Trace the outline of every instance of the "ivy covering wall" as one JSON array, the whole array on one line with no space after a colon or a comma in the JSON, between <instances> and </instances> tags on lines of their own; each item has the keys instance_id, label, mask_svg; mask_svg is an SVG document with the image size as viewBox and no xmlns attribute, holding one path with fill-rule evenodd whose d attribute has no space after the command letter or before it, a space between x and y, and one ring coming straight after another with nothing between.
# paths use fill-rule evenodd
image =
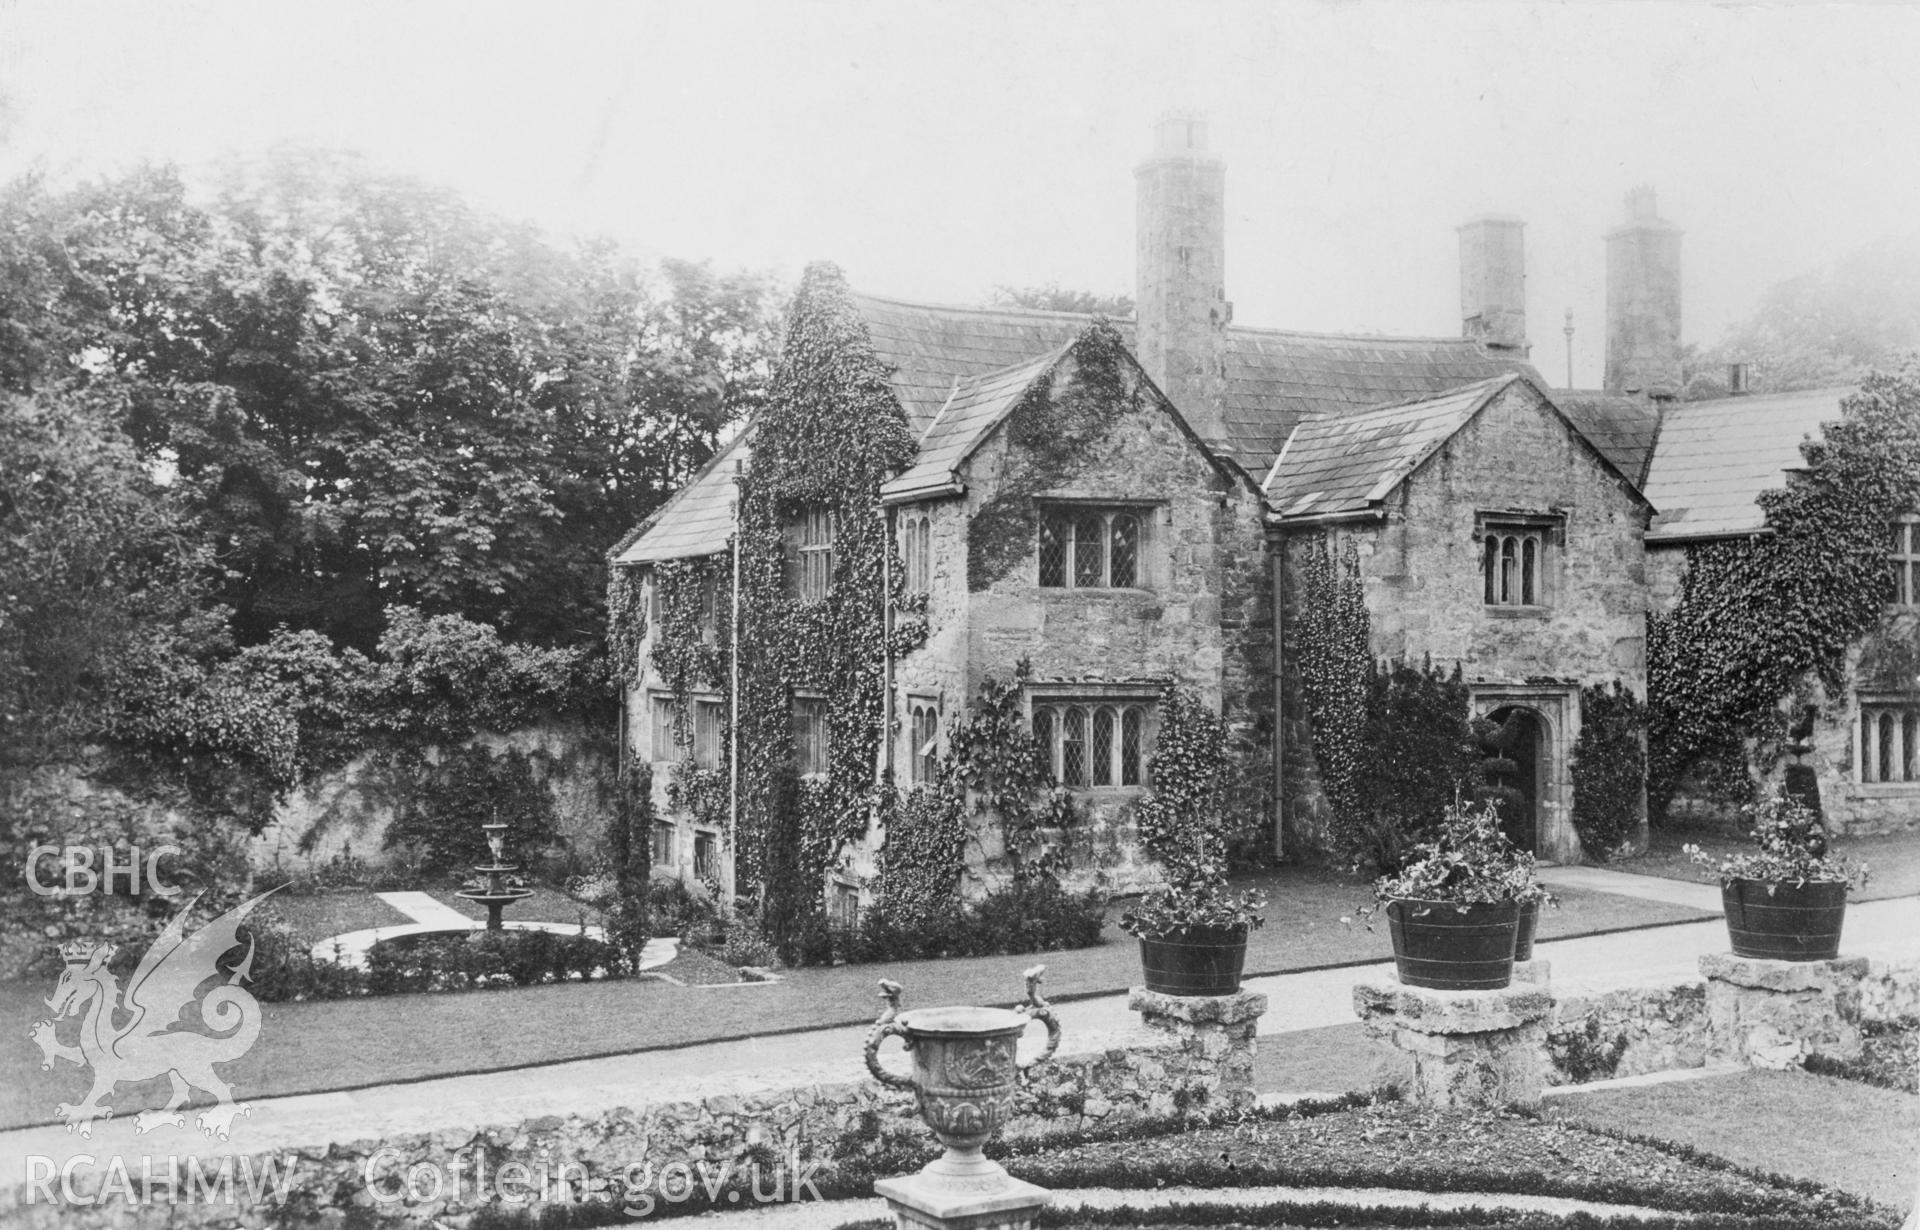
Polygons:
<instances>
[{"instance_id":1,"label":"ivy covering wall","mask_svg":"<svg viewBox=\"0 0 1920 1230\"><path fill-rule=\"evenodd\" d=\"M1397 870L1405 853L1461 792L1475 793L1479 786L1470 690L1458 665L1446 672L1427 662L1378 661L1371 652L1371 621L1365 603L1356 545L1350 540L1337 553L1329 535L1323 532L1310 535L1297 552L1299 594L1296 616L1297 662L1314 763L1331 812L1327 844L1341 861L1387 873Z\"/></svg>"},{"instance_id":2,"label":"ivy covering wall","mask_svg":"<svg viewBox=\"0 0 1920 1230\"><path fill-rule=\"evenodd\" d=\"M789 312L789 327L757 430L751 471L742 481L738 550L740 558L738 765L739 795L735 847L737 874L745 885L758 886L762 919L771 940L787 948L824 924L824 877L847 843L864 835L874 808L877 767L885 723L885 658L889 606L899 596L888 589L887 538L879 501L879 484L912 461L915 443L838 268L821 263L807 269ZM789 528L809 511L826 512L833 520L831 584L824 601L802 602L790 578ZM794 781L794 700L796 692L819 697L826 705L828 769L823 776Z\"/></svg>"},{"instance_id":3,"label":"ivy covering wall","mask_svg":"<svg viewBox=\"0 0 1920 1230\"><path fill-rule=\"evenodd\" d=\"M1589 685L1581 691L1581 729L1572 753L1570 775L1573 793L1571 820L1587 857L1604 862L1632 836L1639 820L1646 778L1645 707L1631 690L1615 679L1610 685Z\"/></svg>"},{"instance_id":4,"label":"ivy covering wall","mask_svg":"<svg viewBox=\"0 0 1920 1230\"><path fill-rule=\"evenodd\" d=\"M1119 419L1140 409L1143 396L1137 384L1128 378L1129 361L1124 340L1112 325L1101 318L1081 333L1072 348L1073 369L1069 378L1038 379L1009 414L1004 429L1009 446L1009 464L993 497L973 513L968 526L968 589L977 592L988 588L1032 556L1037 523L1036 494L1069 484L1079 461L1098 443L1108 438Z\"/></svg>"},{"instance_id":5,"label":"ivy covering wall","mask_svg":"<svg viewBox=\"0 0 1920 1230\"><path fill-rule=\"evenodd\" d=\"M1762 762L1784 742L1786 716L1779 705L1809 678L1820 680L1829 695L1842 695L1848 647L1880 622L1890 592L1887 525L1892 516L1920 505L1920 367L1911 363L1899 373L1872 375L1841 404L1841 417L1800 447L1807 467L1782 487L1760 495L1767 533L1752 538L1690 546L1679 601L1670 612L1650 616L1648 629L1649 807L1659 819L1685 779L1730 794L1747 792Z\"/></svg>"},{"instance_id":6,"label":"ivy covering wall","mask_svg":"<svg viewBox=\"0 0 1920 1230\"><path fill-rule=\"evenodd\" d=\"M1352 844L1354 826L1359 815L1358 781L1361 765L1361 736L1366 718L1367 676L1371 663L1370 624L1358 571L1357 550L1350 541L1338 555L1329 535L1323 532L1306 537L1299 552L1299 596L1296 625L1298 671L1315 764L1331 813L1334 831L1328 835L1335 848Z\"/></svg>"}]
</instances>

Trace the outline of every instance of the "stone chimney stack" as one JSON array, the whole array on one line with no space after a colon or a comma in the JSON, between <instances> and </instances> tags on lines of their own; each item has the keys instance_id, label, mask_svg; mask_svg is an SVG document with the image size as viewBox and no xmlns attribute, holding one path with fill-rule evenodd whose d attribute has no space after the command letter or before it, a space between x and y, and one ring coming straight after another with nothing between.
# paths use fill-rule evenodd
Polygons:
<instances>
[{"instance_id":1,"label":"stone chimney stack","mask_svg":"<svg viewBox=\"0 0 1920 1230\"><path fill-rule=\"evenodd\" d=\"M1627 195L1627 220L1607 234L1607 308L1605 388L1610 391L1637 391L1663 397L1677 396L1681 386L1681 229L1658 216L1654 188L1641 185Z\"/></svg>"},{"instance_id":2,"label":"stone chimney stack","mask_svg":"<svg viewBox=\"0 0 1920 1230\"><path fill-rule=\"evenodd\" d=\"M1211 442L1225 443L1224 411L1227 333L1232 311L1224 292L1224 162L1208 149L1208 123L1203 114L1176 111L1164 114L1155 125L1154 151L1137 169L1136 353L1146 371L1198 433Z\"/></svg>"},{"instance_id":3,"label":"stone chimney stack","mask_svg":"<svg viewBox=\"0 0 1920 1230\"><path fill-rule=\"evenodd\" d=\"M1460 244L1461 294L1464 337L1481 342L1489 351L1525 359L1531 347L1526 335L1523 223L1519 218L1500 215L1482 215L1457 228Z\"/></svg>"}]
</instances>

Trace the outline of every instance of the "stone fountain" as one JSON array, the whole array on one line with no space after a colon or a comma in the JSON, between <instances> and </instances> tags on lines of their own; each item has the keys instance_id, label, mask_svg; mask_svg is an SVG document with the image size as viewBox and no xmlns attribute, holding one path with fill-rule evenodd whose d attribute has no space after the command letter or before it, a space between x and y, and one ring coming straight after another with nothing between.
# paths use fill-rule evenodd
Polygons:
<instances>
[{"instance_id":1,"label":"stone fountain","mask_svg":"<svg viewBox=\"0 0 1920 1230\"><path fill-rule=\"evenodd\" d=\"M491 865L474 865L474 870L487 876L486 887L478 889L463 889L456 892L456 896L485 905L489 913L487 931L502 931L502 910L508 905L532 895L533 889L509 886L503 881L506 874L520 870L520 865L505 863L504 834L508 825L495 822L482 825L492 857Z\"/></svg>"},{"instance_id":2,"label":"stone fountain","mask_svg":"<svg viewBox=\"0 0 1920 1230\"><path fill-rule=\"evenodd\" d=\"M901 985L885 979L880 984L887 1006L866 1040L866 1065L885 1086L913 1090L919 1112L945 1146L945 1153L917 1174L875 1182L875 1191L889 1202L898 1230L1029 1230L1035 1213L1051 1200L1047 1190L1014 1178L981 1152L985 1141L1012 1116L1019 1074L1049 1060L1059 1045L1060 1027L1038 989L1044 965L1026 971L1027 1001L1015 1010L967 1006L900 1011ZM913 1074L900 1077L879 1063L878 1047L889 1036L901 1037L913 1062ZM1035 1020L1045 1025L1049 1037L1040 1055L1024 1061L1016 1059L1017 1040Z\"/></svg>"}]
</instances>

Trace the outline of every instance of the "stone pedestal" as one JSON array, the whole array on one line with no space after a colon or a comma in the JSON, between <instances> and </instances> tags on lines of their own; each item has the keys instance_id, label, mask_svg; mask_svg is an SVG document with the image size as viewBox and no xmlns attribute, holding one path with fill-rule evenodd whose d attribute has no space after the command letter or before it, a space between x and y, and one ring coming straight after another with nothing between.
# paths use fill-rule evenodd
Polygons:
<instances>
[{"instance_id":1,"label":"stone pedestal","mask_svg":"<svg viewBox=\"0 0 1920 1230\"><path fill-rule=\"evenodd\" d=\"M1410 1098L1417 1104L1436 1107L1536 1106L1541 1102L1546 1072L1545 1020L1552 1006L1551 994L1542 983L1524 982L1496 991L1439 991L1388 982L1361 982L1354 987L1354 1007L1369 1033L1410 1056L1414 1064Z\"/></svg>"},{"instance_id":2,"label":"stone pedestal","mask_svg":"<svg viewBox=\"0 0 1920 1230\"><path fill-rule=\"evenodd\" d=\"M1129 991L1128 1006L1141 1015L1144 1027L1178 1048L1186 1060L1186 1085L1205 1088L1209 1105L1247 1107L1255 1102L1254 1069L1258 1018L1267 1010L1268 1000L1263 994L1243 991L1227 996L1188 997L1163 994L1136 987Z\"/></svg>"},{"instance_id":3,"label":"stone pedestal","mask_svg":"<svg viewBox=\"0 0 1920 1230\"><path fill-rule=\"evenodd\" d=\"M1794 962L1737 957L1726 952L1703 955L1698 963L1706 984L1708 1063L1743 1063L1756 1068L1782 1069L1801 1065L1813 1053L1839 1059L1857 1058L1862 1052L1860 983L1868 971L1868 959L1843 957L1824 961Z\"/></svg>"},{"instance_id":4,"label":"stone pedestal","mask_svg":"<svg viewBox=\"0 0 1920 1230\"><path fill-rule=\"evenodd\" d=\"M974 1182L957 1182L924 1172L875 1182L875 1193L886 1199L893 1213L897 1230L1030 1230L1035 1213L1052 1200L1048 1190L1014 1178L995 1165L997 1179L985 1176Z\"/></svg>"}]
</instances>

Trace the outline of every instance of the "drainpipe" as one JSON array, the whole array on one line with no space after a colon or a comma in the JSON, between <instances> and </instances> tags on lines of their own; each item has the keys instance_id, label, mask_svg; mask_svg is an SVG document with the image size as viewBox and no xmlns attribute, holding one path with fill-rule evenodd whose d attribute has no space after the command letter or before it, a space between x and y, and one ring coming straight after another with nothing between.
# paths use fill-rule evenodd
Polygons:
<instances>
[{"instance_id":1,"label":"drainpipe","mask_svg":"<svg viewBox=\"0 0 1920 1230\"><path fill-rule=\"evenodd\" d=\"M1273 743L1274 805L1273 820L1273 847L1276 858L1284 856L1284 785L1286 724L1284 686L1284 569L1286 565L1285 539L1282 533L1276 531L1269 537L1272 583L1273 633L1274 640L1273 685L1274 720Z\"/></svg>"},{"instance_id":2,"label":"drainpipe","mask_svg":"<svg viewBox=\"0 0 1920 1230\"><path fill-rule=\"evenodd\" d=\"M736 846L739 816L740 617L741 565L740 539L740 461L736 458L734 465L732 508L730 643L729 772L729 846ZM737 873L734 856L724 861L727 879L726 889L730 898L737 896Z\"/></svg>"},{"instance_id":3,"label":"drainpipe","mask_svg":"<svg viewBox=\"0 0 1920 1230\"><path fill-rule=\"evenodd\" d=\"M893 760L893 723L895 719L893 687L893 660L891 650L891 633L893 626L890 605L891 585L890 512L883 506L876 510L882 536L882 592L881 596L883 635L882 660L883 710L882 736L879 754L876 759L876 785L881 783Z\"/></svg>"}]
</instances>

